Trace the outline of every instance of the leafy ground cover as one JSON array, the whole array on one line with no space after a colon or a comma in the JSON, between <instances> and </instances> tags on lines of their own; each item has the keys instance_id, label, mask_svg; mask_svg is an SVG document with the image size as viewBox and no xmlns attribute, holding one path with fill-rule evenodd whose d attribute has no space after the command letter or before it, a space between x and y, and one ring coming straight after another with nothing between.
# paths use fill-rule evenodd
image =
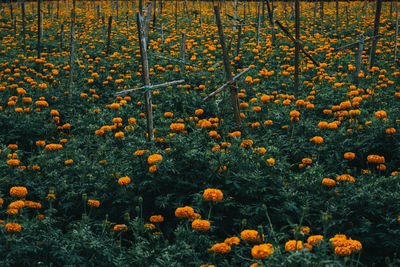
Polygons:
<instances>
[{"instance_id":1,"label":"leafy ground cover","mask_svg":"<svg viewBox=\"0 0 400 267\"><path fill-rule=\"evenodd\" d=\"M239 6L238 18L246 18L239 54L235 54L237 39L228 14L233 14L233 3L221 4L226 39L235 75L250 65L252 69L238 83L242 125L239 129L234 124L229 92L225 91L207 102L202 99L225 82L221 50L211 2L193 2L179 3L176 20L175 3L165 2L149 32L150 81L155 84L184 78L185 84L152 91L155 133L155 143L146 140L146 118L143 92L115 98L115 92L142 86L140 56L135 18L139 3L77 2L75 84L69 89L70 13L71 3L62 3L57 17L56 3L43 2L42 58L36 58L37 19L35 3L26 3L26 51L23 50L21 11L17 3L12 7L17 31L10 28L10 5L3 4L0 16L0 45L0 147L1 261L2 266L46 265L155 266L351 266L399 264L400 228L399 124L400 118L399 63L394 61L395 37L395 5L390 15L390 3L384 3L375 67L368 69L370 46L366 43L358 85L354 81L356 48L337 53L335 49L357 40L360 33L372 37L373 5L358 2L340 3L338 28L334 4L325 3L324 26L322 32L319 14L314 18L314 3L301 3L301 39L306 49L321 65L317 66L302 58L299 92L293 91L294 46L277 27L275 44L266 18L260 29L260 44L256 42L257 3L247 3ZM294 26L292 4L276 2L274 16L291 30ZM162 59L158 55L179 59L182 32L186 33L186 60L197 68ZM111 47L109 56L105 52L108 15L113 15Z\"/></svg>"}]
</instances>

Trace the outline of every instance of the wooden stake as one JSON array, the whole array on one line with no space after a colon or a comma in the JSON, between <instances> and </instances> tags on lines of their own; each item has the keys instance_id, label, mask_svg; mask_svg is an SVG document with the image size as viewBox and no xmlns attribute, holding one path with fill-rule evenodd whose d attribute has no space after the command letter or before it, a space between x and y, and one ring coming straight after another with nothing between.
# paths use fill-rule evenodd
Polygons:
<instances>
[{"instance_id":1,"label":"wooden stake","mask_svg":"<svg viewBox=\"0 0 400 267\"><path fill-rule=\"evenodd\" d=\"M300 52L299 42L295 42L295 61L294 86L294 90L297 94L299 87L299 50ZM295 0L295 38L296 40L300 40L300 23L299 12L300 14L299 0Z\"/></svg>"},{"instance_id":2,"label":"wooden stake","mask_svg":"<svg viewBox=\"0 0 400 267\"><path fill-rule=\"evenodd\" d=\"M399 8L397 2L396 5L396 24L395 39L395 43L394 60L394 64L396 61L397 56L398 42L398 38L399 22Z\"/></svg>"},{"instance_id":3,"label":"wooden stake","mask_svg":"<svg viewBox=\"0 0 400 267\"><path fill-rule=\"evenodd\" d=\"M70 52L70 59L69 64L70 68L69 79L68 89L71 90L72 90L74 81L73 78L74 72L74 68L75 48L75 30L76 10L76 0L73 0L73 6L71 12L71 33Z\"/></svg>"},{"instance_id":4,"label":"wooden stake","mask_svg":"<svg viewBox=\"0 0 400 267\"><path fill-rule=\"evenodd\" d=\"M373 35L378 37L379 33L379 29L380 19L381 14L382 0L377 0L376 4L376 8L374 26L374 31ZM376 48L378 40L378 38L375 38L372 43L370 61L369 67L370 69L373 65L374 67L375 60Z\"/></svg>"},{"instance_id":5,"label":"wooden stake","mask_svg":"<svg viewBox=\"0 0 400 267\"><path fill-rule=\"evenodd\" d=\"M320 20L321 26L321 34L323 34L324 26L324 0L320 0L320 18L321 22Z\"/></svg>"},{"instance_id":6,"label":"wooden stake","mask_svg":"<svg viewBox=\"0 0 400 267\"><path fill-rule=\"evenodd\" d=\"M38 18L37 25L38 23L37 42L37 58L41 58L41 0L37 0L37 14Z\"/></svg>"},{"instance_id":7,"label":"wooden stake","mask_svg":"<svg viewBox=\"0 0 400 267\"><path fill-rule=\"evenodd\" d=\"M183 32L182 34L181 47L180 51L181 61L181 71L185 71L185 59L186 43L186 32Z\"/></svg>"},{"instance_id":8,"label":"wooden stake","mask_svg":"<svg viewBox=\"0 0 400 267\"><path fill-rule=\"evenodd\" d=\"M258 47L259 45L259 40L261 19L261 1L263 0L258 0L258 15L256 34L256 41Z\"/></svg>"},{"instance_id":9,"label":"wooden stake","mask_svg":"<svg viewBox=\"0 0 400 267\"><path fill-rule=\"evenodd\" d=\"M147 46L143 28L144 20L143 16L139 13L137 13L137 22L139 38L139 42L141 58L142 66L142 78L145 86L150 86L149 71L148 61L147 54ZM152 96L150 91L146 89L145 96L146 114L148 139L153 142L154 140L153 124L152 105Z\"/></svg>"},{"instance_id":10,"label":"wooden stake","mask_svg":"<svg viewBox=\"0 0 400 267\"><path fill-rule=\"evenodd\" d=\"M21 4L22 21L22 27L23 43L23 47L25 53L26 50L26 30L25 13L25 0L23 0Z\"/></svg>"},{"instance_id":11,"label":"wooden stake","mask_svg":"<svg viewBox=\"0 0 400 267\"><path fill-rule=\"evenodd\" d=\"M232 82L233 80L231 65L227 51L225 41L222 24L221 22L220 15L220 10L218 6L214 6L214 10L216 21L218 28L218 30L220 42L222 49L223 55L223 59L225 70L226 79L228 82ZM237 87L234 81L229 87L230 87L231 98L233 107L234 117L237 127L241 127L241 119L240 115L239 102L237 92Z\"/></svg>"},{"instance_id":12,"label":"wooden stake","mask_svg":"<svg viewBox=\"0 0 400 267\"><path fill-rule=\"evenodd\" d=\"M273 18L274 15L273 6L272 2L269 1L271 0L267 0L267 9L269 20L270 27L271 29L272 43L274 46L276 38L275 33L275 26ZM270 6L271 3L271 7Z\"/></svg>"},{"instance_id":13,"label":"wooden stake","mask_svg":"<svg viewBox=\"0 0 400 267\"><path fill-rule=\"evenodd\" d=\"M362 58L362 54L364 47L363 48L365 39L363 35L364 34L360 34L359 36L357 53L356 56L356 71L354 77L354 81L357 85L359 82L359 78L358 76L361 70Z\"/></svg>"}]
</instances>

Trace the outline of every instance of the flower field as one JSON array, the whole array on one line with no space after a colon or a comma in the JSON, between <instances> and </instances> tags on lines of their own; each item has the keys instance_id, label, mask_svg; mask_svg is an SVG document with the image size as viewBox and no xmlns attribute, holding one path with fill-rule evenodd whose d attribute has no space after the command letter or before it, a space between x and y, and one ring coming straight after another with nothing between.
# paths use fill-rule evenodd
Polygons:
<instances>
[{"instance_id":1,"label":"flower field","mask_svg":"<svg viewBox=\"0 0 400 267\"><path fill-rule=\"evenodd\" d=\"M300 2L299 38L295 43L282 28L295 37L295 2L239 2L236 9L234 2L166 1L128 1L77 1L74 9L74 1L43 1L38 17L38 2L0 3L0 266L370 266L400 266L400 65L397 54L396 14L400 9L395 2L382 2L378 36L373 29L378 2ZM296 65L297 49L301 45L300 62ZM225 84L225 88L212 96L206 97ZM144 19L140 36L138 29L142 15ZM297 65L300 83L295 87ZM215 14L220 11L221 25ZM235 100L239 112L235 114Z\"/></svg>"}]
</instances>

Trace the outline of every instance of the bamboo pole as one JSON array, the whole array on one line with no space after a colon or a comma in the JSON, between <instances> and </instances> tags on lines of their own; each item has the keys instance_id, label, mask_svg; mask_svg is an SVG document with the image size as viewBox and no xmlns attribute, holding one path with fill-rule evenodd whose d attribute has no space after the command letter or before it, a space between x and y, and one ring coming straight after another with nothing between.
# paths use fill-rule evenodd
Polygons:
<instances>
[{"instance_id":1,"label":"bamboo pole","mask_svg":"<svg viewBox=\"0 0 400 267\"><path fill-rule=\"evenodd\" d=\"M74 72L75 48L75 30L76 10L76 0L73 0L73 6L71 12L71 32L70 51L70 59L69 63L70 69L69 78L68 89L71 90L73 90L72 89L74 82L73 78Z\"/></svg>"},{"instance_id":2,"label":"bamboo pole","mask_svg":"<svg viewBox=\"0 0 400 267\"><path fill-rule=\"evenodd\" d=\"M397 2L396 5L396 26L395 39L395 43L394 60L394 64L396 61L397 56L398 42L398 38L399 22L399 8Z\"/></svg>"},{"instance_id":3,"label":"bamboo pole","mask_svg":"<svg viewBox=\"0 0 400 267\"><path fill-rule=\"evenodd\" d=\"M295 42L295 63L294 86L294 90L297 94L299 87L299 63L300 65L299 59L299 55L300 49L298 40L300 40L300 23L299 12L300 14L299 0L295 0L295 40L296 38L297 42Z\"/></svg>"},{"instance_id":4,"label":"bamboo pole","mask_svg":"<svg viewBox=\"0 0 400 267\"><path fill-rule=\"evenodd\" d=\"M112 16L109 16L108 25L107 39L106 46L106 55L108 55L110 51L111 35L112 20Z\"/></svg>"},{"instance_id":5,"label":"bamboo pole","mask_svg":"<svg viewBox=\"0 0 400 267\"><path fill-rule=\"evenodd\" d=\"M376 36L380 35L379 34L379 30L380 18L381 14L382 0L377 0L376 4L376 8L374 26L374 31L373 35ZM370 68L375 65L374 64L375 62L376 48L378 40L378 37L374 39L372 43L370 61L369 68Z\"/></svg>"}]
</instances>

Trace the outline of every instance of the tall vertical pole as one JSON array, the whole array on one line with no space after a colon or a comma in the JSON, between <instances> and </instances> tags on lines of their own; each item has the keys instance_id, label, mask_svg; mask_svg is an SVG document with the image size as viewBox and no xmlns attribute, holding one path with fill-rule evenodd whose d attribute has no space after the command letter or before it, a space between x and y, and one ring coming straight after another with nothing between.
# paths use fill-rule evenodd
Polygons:
<instances>
[{"instance_id":1,"label":"tall vertical pole","mask_svg":"<svg viewBox=\"0 0 400 267\"><path fill-rule=\"evenodd\" d=\"M398 45L398 37L399 21L399 8L396 2L396 24L395 39L395 43L394 60L394 64L396 61Z\"/></svg>"},{"instance_id":2,"label":"tall vertical pole","mask_svg":"<svg viewBox=\"0 0 400 267\"><path fill-rule=\"evenodd\" d=\"M298 41L299 41L300 37L300 25L299 12L300 14L299 0L295 0L295 40L296 38L295 47L295 70L294 79L295 77L294 84L294 90L297 94L298 91L299 85L299 55L300 49Z\"/></svg>"},{"instance_id":3,"label":"tall vertical pole","mask_svg":"<svg viewBox=\"0 0 400 267\"><path fill-rule=\"evenodd\" d=\"M25 13L25 0L23 0L21 4L22 21L22 28L23 42L24 52L26 49L26 30Z\"/></svg>"},{"instance_id":4,"label":"tall vertical pole","mask_svg":"<svg viewBox=\"0 0 400 267\"><path fill-rule=\"evenodd\" d=\"M214 11L219 34L220 44L222 48L223 54L223 59L225 71L226 79L227 81L232 82L230 86L230 89L232 104L233 105L234 117L237 127L241 127L241 122L239 106L239 102L237 92L236 84L233 80L231 63L230 62L228 54L226 47L223 29L220 17L220 10L218 6L214 6Z\"/></svg>"},{"instance_id":5,"label":"tall vertical pole","mask_svg":"<svg viewBox=\"0 0 400 267\"><path fill-rule=\"evenodd\" d=\"M37 24L38 28L37 37L37 58L40 58L41 56L41 0L37 0L37 13L38 19Z\"/></svg>"},{"instance_id":6,"label":"tall vertical pole","mask_svg":"<svg viewBox=\"0 0 400 267\"><path fill-rule=\"evenodd\" d=\"M369 67L370 69L373 65L374 67L375 60L376 48L378 40L379 29L380 19L381 14L382 0L377 0L376 4L376 8L374 26L374 31L373 36L375 36L377 37L373 40L371 50L370 63Z\"/></svg>"}]
</instances>

